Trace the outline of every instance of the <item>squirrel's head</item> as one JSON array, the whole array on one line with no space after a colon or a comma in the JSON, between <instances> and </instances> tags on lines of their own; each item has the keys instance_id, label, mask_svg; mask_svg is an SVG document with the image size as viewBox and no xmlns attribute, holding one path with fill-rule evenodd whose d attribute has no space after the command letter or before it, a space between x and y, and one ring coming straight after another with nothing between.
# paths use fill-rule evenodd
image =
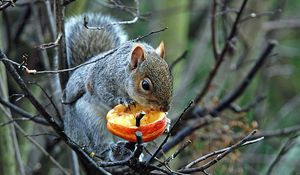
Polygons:
<instances>
[{"instance_id":1,"label":"squirrel's head","mask_svg":"<svg viewBox=\"0 0 300 175\"><path fill-rule=\"evenodd\" d=\"M173 82L171 73L169 67L167 63L164 59L165 55L164 43L162 41L159 46L155 49L145 44L136 44L133 48L131 52L131 59L129 67L130 71L131 78L127 90L130 97L138 103L144 106L148 106L156 110L165 111L163 112L169 111L172 94L173 86Z\"/></svg>"}]
</instances>

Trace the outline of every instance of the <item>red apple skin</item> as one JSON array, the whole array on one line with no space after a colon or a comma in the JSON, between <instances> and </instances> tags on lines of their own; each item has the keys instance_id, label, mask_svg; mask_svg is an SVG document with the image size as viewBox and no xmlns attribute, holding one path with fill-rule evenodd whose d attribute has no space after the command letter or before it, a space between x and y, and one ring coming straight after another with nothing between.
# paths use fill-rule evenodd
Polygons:
<instances>
[{"instance_id":1,"label":"red apple skin","mask_svg":"<svg viewBox=\"0 0 300 175\"><path fill-rule=\"evenodd\" d=\"M153 140L161 135L164 131L167 125L167 119L165 115L163 118L159 120L149 124L138 127L134 126L130 127L126 127L122 125L114 123L112 123L108 121L107 123L107 127L109 131L115 135L131 142L137 142L135 134L137 130L138 131L142 132L143 137L143 142L148 142Z\"/></svg>"}]
</instances>

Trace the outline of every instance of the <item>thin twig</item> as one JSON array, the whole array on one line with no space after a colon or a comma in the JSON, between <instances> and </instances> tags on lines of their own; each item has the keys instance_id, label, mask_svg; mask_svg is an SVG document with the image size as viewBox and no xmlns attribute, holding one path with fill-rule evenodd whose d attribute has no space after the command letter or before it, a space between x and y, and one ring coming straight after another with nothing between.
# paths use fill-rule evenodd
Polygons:
<instances>
[{"instance_id":1,"label":"thin twig","mask_svg":"<svg viewBox=\"0 0 300 175\"><path fill-rule=\"evenodd\" d=\"M147 162L147 163L151 163L159 152L160 152L165 143L167 142L172 132L175 127L180 121L185 112L190 108L193 103L193 101L192 101L188 104L187 108L186 106L185 108L181 114L175 122L171 128L167 135L163 141L152 156L150 158Z\"/></svg>"},{"instance_id":2,"label":"thin twig","mask_svg":"<svg viewBox=\"0 0 300 175\"><path fill-rule=\"evenodd\" d=\"M251 19L254 19L266 16L272 16L277 13L273 11L269 11L269 12L254 13L251 13L247 16L242 19L241 19L239 23L242 23L247 21Z\"/></svg>"},{"instance_id":3,"label":"thin twig","mask_svg":"<svg viewBox=\"0 0 300 175\"><path fill-rule=\"evenodd\" d=\"M136 11L134 7L127 6L121 3L123 2L119 1L110 0L109 2L111 3L99 1L96 2L98 3L105 7L110 8L117 8L123 11L125 11L135 16L136 14L136 12L134 11ZM138 18L141 18L141 14L140 17ZM109 4L112 3L114 4Z\"/></svg>"},{"instance_id":4,"label":"thin twig","mask_svg":"<svg viewBox=\"0 0 300 175\"><path fill-rule=\"evenodd\" d=\"M70 175L70 173L65 170L49 153L36 141L29 136L22 128L22 127L15 122L13 122L14 125L17 130L24 136L34 145L45 155L48 157L49 157L50 161L62 172L66 175ZM13 120L12 117L10 117L7 113L5 114L9 120Z\"/></svg>"},{"instance_id":5,"label":"thin twig","mask_svg":"<svg viewBox=\"0 0 300 175\"><path fill-rule=\"evenodd\" d=\"M190 168L198 163L203 161L213 156L223 153L229 149L230 149L230 147L226 147L228 148L225 148L215 151L212 152L198 158L187 165L186 165L184 169ZM264 139L264 137L260 137L256 139L252 139L248 141L247 141L240 146L241 147L251 144L258 142Z\"/></svg>"},{"instance_id":6,"label":"thin twig","mask_svg":"<svg viewBox=\"0 0 300 175\"><path fill-rule=\"evenodd\" d=\"M5 27L5 35L2 36L6 36L6 41L7 49L6 49L9 54L11 52L13 47L12 32L11 33L12 29L12 26L11 21L9 17L8 13L5 9L3 12L2 10L3 24L4 26L2 27Z\"/></svg>"},{"instance_id":7,"label":"thin twig","mask_svg":"<svg viewBox=\"0 0 300 175\"><path fill-rule=\"evenodd\" d=\"M300 132L300 125L294 125L296 126L286 127L288 128L279 129L271 131L262 131L252 137L251 139L255 139L261 137L265 137L263 138L267 139L275 137L280 137L285 136L298 132ZM241 137L236 137L233 139L237 139Z\"/></svg>"},{"instance_id":8,"label":"thin twig","mask_svg":"<svg viewBox=\"0 0 300 175\"><path fill-rule=\"evenodd\" d=\"M252 68L240 84L228 97L221 101L219 105L216 107L210 110L206 109L202 109L198 111L198 106L194 105L193 110L190 114L194 117L201 117L207 116L209 114L210 116L217 117L219 113L225 109L227 109L232 102L238 97L239 97L249 84L251 80L255 74L259 69L266 58L269 55L276 43L277 42L271 41L270 41L267 46L265 50L264 50L254 66ZM206 120L206 118L200 119L199 122L194 122L192 126L188 126L184 128L180 131L174 136L172 141L167 143L163 149L165 151L169 150L170 149L179 143L182 139L191 134L198 129L204 125L208 123L213 120Z\"/></svg>"},{"instance_id":9,"label":"thin twig","mask_svg":"<svg viewBox=\"0 0 300 175\"><path fill-rule=\"evenodd\" d=\"M86 15L84 18L84 25L87 29L96 30L101 30L109 26L116 25L128 24L132 24L138 21L140 15L139 4L139 0L134 0L136 5L136 11L135 16L132 20L128 21L123 21L113 22L108 24L104 26L88 26L88 18Z\"/></svg>"},{"instance_id":10,"label":"thin twig","mask_svg":"<svg viewBox=\"0 0 300 175\"><path fill-rule=\"evenodd\" d=\"M75 1L76 0L63 0L63 4L61 5L66 6L69 4Z\"/></svg>"},{"instance_id":11,"label":"thin twig","mask_svg":"<svg viewBox=\"0 0 300 175\"><path fill-rule=\"evenodd\" d=\"M277 20L265 22L263 26L263 29L267 32L271 32L269 31L276 30L283 29L283 30L295 28L300 28L300 20L298 19L280 19L282 20Z\"/></svg>"},{"instance_id":12,"label":"thin twig","mask_svg":"<svg viewBox=\"0 0 300 175\"><path fill-rule=\"evenodd\" d=\"M51 39L54 40L56 36L57 32L56 31L55 21L53 13L51 8L51 4L50 0L46 0L44 1L43 1L45 5L46 9L46 11L48 22L49 25L48 25L50 33Z\"/></svg>"},{"instance_id":13,"label":"thin twig","mask_svg":"<svg viewBox=\"0 0 300 175\"><path fill-rule=\"evenodd\" d=\"M24 167L24 164L21 157L19 145L15 129L15 126L13 125L9 126L11 127L10 132L11 130L11 135L13 142L13 144L15 155L16 160L18 167L20 175L26 175Z\"/></svg>"},{"instance_id":14,"label":"thin twig","mask_svg":"<svg viewBox=\"0 0 300 175\"><path fill-rule=\"evenodd\" d=\"M37 83L35 82L28 82L29 84L33 84L39 87L46 96L50 103L54 109L57 117L60 121L62 124L63 122L62 117L60 113L58 108L53 100L43 87Z\"/></svg>"},{"instance_id":15,"label":"thin twig","mask_svg":"<svg viewBox=\"0 0 300 175\"><path fill-rule=\"evenodd\" d=\"M17 25L16 23L16 27L13 27L16 29L14 33L15 33L13 37L14 44L19 43L20 38L23 32L25 31L26 25L30 19L31 13L32 15L32 10L30 6L26 7L26 9L22 14L18 20Z\"/></svg>"},{"instance_id":16,"label":"thin twig","mask_svg":"<svg viewBox=\"0 0 300 175\"><path fill-rule=\"evenodd\" d=\"M25 97L24 94L13 94L11 95L10 95L9 99L15 102L17 102Z\"/></svg>"},{"instance_id":17,"label":"thin twig","mask_svg":"<svg viewBox=\"0 0 300 175\"><path fill-rule=\"evenodd\" d=\"M0 11L5 9L9 7L10 6L15 6L15 2L18 0L9 0L11 1L1 2L0 7Z\"/></svg>"},{"instance_id":18,"label":"thin twig","mask_svg":"<svg viewBox=\"0 0 300 175\"><path fill-rule=\"evenodd\" d=\"M225 97L224 101L223 99L218 106L209 113L213 116L216 116L217 114L218 113L226 108L243 93L246 88L247 88L254 76L257 72L262 66L277 43L276 41L269 41L267 46L263 51L249 72L246 76L233 92L226 97Z\"/></svg>"},{"instance_id":19,"label":"thin twig","mask_svg":"<svg viewBox=\"0 0 300 175\"><path fill-rule=\"evenodd\" d=\"M176 135L172 137L172 140L166 143L162 148L162 152L166 152L170 150L170 149L174 147L188 136L198 129L208 125L216 121L218 121L218 118L215 118L207 116L208 117L205 117L199 118L193 121L194 122L187 126L186 126L176 133ZM158 155L157 157L161 156L162 155Z\"/></svg>"},{"instance_id":20,"label":"thin twig","mask_svg":"<svg viewBox=\"0 0 300 175\"><path fill-rule=\"evenodd\" d=\"M44 42L43 27L41 21L37 19L40 19L40 15L39 12L40 12L36 4L32 1L31 0L30 6L32 10L32 14L34 19L36 19L35 22L36 27L35 28L36 44L44 43ZM47 50L39 50L39 55L41 58L43 65L46 69L50 69L50 60L46 51Z\"/></svg>"},{"instance_id":21,"label":"thin twig","mask_svg":"<svg viewBox=\"0 0 300 175\"><path fill-rule=\"evenodd\" d=\"M256 132L256 130L253 130L252 132L243 139L241 140L237 143L231 146L225 151L220 154L212 160L200 167L195 168L191 168L179 170L179 172L186 173L202 172L218 162L222 159L227 155L236 149L240 147L250 139ZM252 144L252 141L251 142Z\"/></svg>"},{"instance_id":22,"label":"thin twig","mask_svg":"<svg viewBox=\"0 0 300 175\"><path fill-rule=\"evenodd\" d=\"M92 61L88 61L74 67L65 69L44 71L38 71L34 69L30 69L23 64L20 64L4 57L0 57L0 61L3 60L11 63L12 64L17 66L25 70L26 72L27 73L35 75L36 74L54 74L66 72L71 71L73 71L81 67L91 64L93 64L102 59L104 59L108 56L112 54L120 48L118 47L112 50L111 50L102 56ZM164 28L154 31L152 31L144 35L143 35L131 40L132 42L136 42L149 36L166 30L167 29L169 28L165 27Z\"/></svg>"},{"instance_id":23,"label":"thin twig","mask_svg":"<svg viewBox=\"0 0 300 175\"><path fill-rule=\"evenodd\" d=\"M7 102L0 97L0 104L1 104L9 108L13 111L28 119L29 120L31 120L39 124L46 125L48 126L49 124L47 121L41 118L37 118L37 115L34 116L15 105L8 102Z\"/></svg>"},{"instance_id":24,"label":"thin twig","mask_svg":"<svg viewBox=\"0 0 300 175\"><path fill-rule=\"evenodd\" d=\"M169 67L171 71L172 71L175 66L182 60L185 59L188 52L186 49L180 56L171 63Z\"/></svg>"},{"instance_id":25,"label":"thin twig","mask_svg":"<svg viewBox=\"0 0 300 175\"><path fill-rule=\"evenodd\" d=\"M132 42L136 42L141 40L151 35L165 31L167 28L168 30L168 27L164 27L164 28L158 30L152 31L144 35L140 36L135 39L132 40Z\"/></svg>"},{"instance_id":26,"label":"thin twig","mask_svg":"<svg viewBox=\"0 0 300 175\"><path fill-rule=\"evenodd\" d=\"M56 58L58 59L58 69L63 69L67 68L67 60L66 62L67 57L65 39L64 18L65 16L64 11L65 9L63 5L62 7L62 0L54 0L55 17L56 21L56 32L59 34L61 34L61 38L57 44L59 45L57 52ZM68 72L64 72L60 74L59 75L60 86L61 90L65 89L66 84L69 76Z\"/></svg>"},{"instance_id":27,"label":"thin twig","mask_svg":"<svg viewBox=\"0 0 300 175\"><path fill-rule=\"evenodd\" d=\"M220 55L219 50L217 40L216 21L216 18L217 4L216 0L212 0L211 3L212 3L211 12L211 31L212 47L214 56L215 60L216 61L219 57L219 53Z\"/></svg>"},{"instance_id":28,"label":"thin twig","mask_svg":"<svg viewBox=\"0 0 300 175\"><path fill-rule=\"evenodd\" d=\"M178 155L188 146L192 143L190 140L187 140L178 150L177 149L175 153L174 153L163 162L158 165L159 166L165 165L169 163L170 161L174 160L177 156Z\"/></svg>"},{"instance_id":29,"label":"thin twig","mask_svg":"<svg viewBox=\"0 0 300 175\"><path fill-rule=\"evenodd\" d=\"M27 87L26 83L24 81L17 72L13 65L9 62L5 60L2 60L7 70L11 75L17 83L23 92L24 94L38 111L48 122L49 124L62 139L74 150L78 153L82 155L84 160L88 162L93 166L101 173L107 175L111 174L109 173L101 167L98 166L94 160L90 158L88 154L87 154L73 141L66 135L60 126L56 123L54 119L43 107L37 100L29 90ZM4 58L7 59L6 55L0 49L0 58Z\"/></svg>"},{"instance_id":30,"label":"thin twig","mask_svg":"<svg viewBox=\"0 0 300 175\"><path fill-rule=\"evenodd\" d=\"M10 129L9 129L11 136L13 144L15 159L17 163L17 166L19 170L20 175L25 175L24 163L23 163L20 152L18 141L14 125L9 125ZM6 110L3 106L0 106L2 110L9 119L13 119L12 118L11 111L7 108ZM0 127L4 125L0 123ZM6 123L11 123L9 122L13 120L10 120L10 121Z\"/></svg>"},{"instance_id":31,"label":"thin twig","mask_svg":"<svg viewBox=\"0 0 300 175\"><path fill-rule=\"evenodd\" d=\"M78 157L75 151L71 150L72 169L72 174L75 175L80 175L80 168L79 164Z\"/></svg>"},{"instance_id":32,"label":"thin twig","mask_svg":"<svg viewBox=\"0 0 300 175\"><path fill-rule=\"evenodd\" d=\"M23 136L26 137L31 137L44 136L50 136L59 138L59 136L52 133L40 133L36 134L28 134Z\"/></svg>"},{"instance_id":33,"label":"thin twig","mask_svg":"<svg viewBox=\"0 0 300 175\"><path fill-rule=\"evenodd\" d=\"M242 113L247 112L255 107L259 104L264 100L265 100L266 96L258 96L257 98L250 103L244 107L242 108L239 106L234 104L230 104L229 109L236 113Z\"/></svg>"},{"instance_id":34,"label":"thin twig","mask_svg":"<svg viewBox=\"0 0 300 175\"><path fill-rule=\"evenodd\" d=\"M220 66L223 61L234 36L236 35L237 27L239 20L241 17L243 11L248 1L249 0L243 0L243 1L234 23L231 29L231 31L225 42L225 44L215 64L213 68L210 72L208 77L200 93L195 99L195 103L199 103L205 95L209 89L210 86Z\"/></svg>"},{"instance_id":35,"label":"thin twig","mask_svg":"<svg viewBox=\"0 0 300 175\"><path fill-rule=\"evenodd\" d=\"M63 34L59 33L55 41L54 42L46 43L42 44L36 47L43 50L51 48L56 47L58 46L60 41L62 37L62 35Z\"/></svg>"},{"instance_id":36,"label":"thin twig","mask_svg":"<svg viewBox=\"0 0 300 175\"><path fill-rule=\"evenodd\" d=\"M1 127L14 123L12 122L21 121L33 121L31 119L23 117L24 118L15 118L12 120L10 120L6 122L0 123L0 127ZM1 109L4 109L2 108L4 107L0 106Z\"/></svg>"},{"instance_id":37,"label":"thin twig","mask_svg":"<svg viewBox=\"0 0 300 175\"><path fill-rule=\"evenodd\" d=\"M275 166L290 149L294 146L296 141L295 140L300 134L300 133L297 134L289 138L283 145L279 152L275 158L271 163L267 171L266 175L270 175L272 172Z\"/></svg>"}]
</instances>

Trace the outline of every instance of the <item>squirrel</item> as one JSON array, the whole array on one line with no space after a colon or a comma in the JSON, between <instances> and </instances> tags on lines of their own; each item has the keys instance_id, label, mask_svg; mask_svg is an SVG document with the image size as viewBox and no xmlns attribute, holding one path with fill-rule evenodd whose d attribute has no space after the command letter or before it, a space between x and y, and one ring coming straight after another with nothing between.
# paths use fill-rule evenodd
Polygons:
<instances>
[{"instance_id":1,"label":"squirrel","mask_svg":"<svg viewBox=\"0 0 300 175\"><path fill-rule=\"evenodd\" d=\"M82 66L71 72L70 77L63 92L64 110L64 128L65 132L73 141L82 146L86 146L89 150L94 152L104 160L112 161L120 158L114 153L125 155L129 154L128 150L120 150L120 147L113 147L121 140L107 131L106 126L106 114L108 110L121 103L127 105L137 103L144 106L148 106L153 109L165 112L169 110L172 95L173 83L172 76L168 64L164 59L165 55L165 50L163 41L156 49L146 43L127 40L127 36L119 24L117 25L116 20L112 17L99 14L89 13L72 17L65 23L65 30L67 53L67 62L69 67L73 67L85 63L89 63ZM84 17L87 17L90 26L95 26L104 27L100 30L93 30L89 29L84 26Z\"/></svg>"}]
</instances>

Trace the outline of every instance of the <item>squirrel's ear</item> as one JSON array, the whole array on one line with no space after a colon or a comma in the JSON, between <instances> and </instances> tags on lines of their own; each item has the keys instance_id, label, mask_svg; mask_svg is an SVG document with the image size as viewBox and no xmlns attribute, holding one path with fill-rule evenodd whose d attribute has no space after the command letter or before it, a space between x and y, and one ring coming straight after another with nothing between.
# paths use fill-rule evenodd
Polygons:
<instances>
[{"instance_id":1,"label":"squirrel's ear","mask_svg":"<svg viewBox=\"0 0 300 175\"><path fill-rule=\"evenodd\" d=\"M165 57L165 52L164 43L162 40L160 44L156 49L157 50L155 50L158 55L162 58L164 59Z\"/></svg>"},{"instance_id":2,"label":"squirrel's ear","mask_svg":"<svg viewBox=\"0 0 300 175\"><path fill-rule=\"evenodd\" d=\"M145 59L144 56L144 49L140 46L138 45L134 47L131 53L131 69L135 69L137 66L139 61L143 61Z\"/></svg>"}]
</instances>

